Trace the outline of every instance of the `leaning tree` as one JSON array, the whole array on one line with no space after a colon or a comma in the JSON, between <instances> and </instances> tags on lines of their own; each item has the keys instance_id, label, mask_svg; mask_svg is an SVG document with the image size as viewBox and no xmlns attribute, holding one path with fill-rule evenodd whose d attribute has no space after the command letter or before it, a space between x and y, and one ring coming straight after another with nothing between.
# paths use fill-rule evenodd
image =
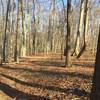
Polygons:
<instances>
[{"instance_id":1,"label":"leaning tree","mask_svg":"<svg viewBox=\"0 0 100 100\"><path fill-rule=\"evenodd\" d=\"M88 26L85 24L87 24L86 20L87 22L86 17L87 19L88 4L88 0L81 0L80 13L79 23L77 32L77 36L75 41L75 45L72 55L76 54L78 58L79 56L80 58L80 56L85 49L86 45L85 40L86 26Z\"/></svg>"}]
</instances>

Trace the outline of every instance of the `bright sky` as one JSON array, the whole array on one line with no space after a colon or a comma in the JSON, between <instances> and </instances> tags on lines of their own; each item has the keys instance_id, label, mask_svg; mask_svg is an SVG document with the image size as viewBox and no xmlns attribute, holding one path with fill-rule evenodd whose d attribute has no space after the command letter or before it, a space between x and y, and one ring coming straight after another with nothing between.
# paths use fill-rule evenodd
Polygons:
<instances>
[{"instance_id":1,"label":"bright sky","mask_svg":"<svg viewBox=\"0 0 100 100\"><path fill-rule=\"evenodd\" d=\"M50 7L50 1L52 0L37 0L38 4L41 5L41 6L44 10L47 14ZM62 0L56 0L56 9L60 9L58 10L62 9ZM7 1L9 0L2 0L4 5L5 11L6 13ZM91 0L96 2L94 3L99 6L97 7L100 7L100 0ZM80 0L72 0L72 5L75 5L77 2L78 1ZM1 0L0 1L0 14L2 14L2 9ZM68 0L64 0L64 3L66 7L67 1ZM18 0L14 0L16 1L16 5ZM13 0L10 1L12 2ZM29 0L27 0L27 1L28 1Z\"/></svg>"}]
</instances>

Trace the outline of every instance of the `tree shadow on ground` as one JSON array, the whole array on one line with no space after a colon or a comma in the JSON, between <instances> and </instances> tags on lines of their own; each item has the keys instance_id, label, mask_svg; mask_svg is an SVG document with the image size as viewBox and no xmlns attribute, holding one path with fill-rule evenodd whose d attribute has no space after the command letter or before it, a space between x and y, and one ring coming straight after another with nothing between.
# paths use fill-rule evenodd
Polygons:
<instances>
[{"instance_id":1,"label":"tree shadow on ground","mask_svg":"<svg viewBox=\"0 0 100 100\"><path fill-rule=\"evenodd\" d=\"M10 76L8 75L2 74L0 75L8 79L13 80L13 81L22 85L24 85L32 87L40 88L50 90L62 92L70 94L69 93L75 94L74 95L88 97L89 95L89 93L84 90L81 90L77 88L73 89L67 88L63 88L51 86L41 85L43 84L32 83L26 82ZM5 91L3 89L5 88L2 88L4 85L2 83L1 86L0 86L2 90ZM6 89L6 92L9 91L10 88L7 86L5 87L9 89ZM13 92L12 88L10 92ZM15 89L15 95L16 93L17 89L16 91ZM10 96L9 92L8 93ZM41 98L40 100L42 100ZM43 100L45 100L44 98ZM3 86L2 87L2 85L3 85Z\"/></svg>"},{"instance_id":2,"label":"tree shadow on ground","mask_svg":"<svg viewBox=\"0 0 100 100\"><path fill-rule=\"evenodd\" d=\"M95 64L93 63L86 63L82 64L74 63L72 64L76 66L89 67L87 68L91 67L91 68L95 66Z\"/></svg>"},{"instance_id":3,"label":"tree shadow on ground","mask_svg":"<svg viewBox=\"0 0 100 100\"><path fill-rule=\"evenodd\" d=\"M59 67L57 68L62 67L64 68L65 66L64 62L58 61L54 61L50 60L52 61L31 61L30 63L41 66L45 66L49 67L50 66L55 67ZM95 63L96 62L79 62L81 61L77 62L76 62L72 60L72 65L76 65L80 66L87 67L89 66L94 67Z\"/></svg>"},{"instance_id":4,"label":"tree shadow on ground","mask_svg":"<svg viewBox=\"0 0 100 100\"><path fill-rule=\"evenodd\" d=\"M42 75L47 76L57 77L61 78L69 76L70 77L76 77L84 79L91 79L92 77L92 75L82 74L84 73L70 72L59 72L55 71L41 70L33 70L30 68L15 68L8 66L3 66L2 68L13 70L17 71L15 70L19 71L22 70L24 72L28 72L33 74L33 72L35 76L35 73L38 73Z\"/></svg>"},{"instance_id":5,"label":"tree shadow on ground","mask_svg":"<svg viewBox=\"0 0 100 100\"><path fill-rule=\"evenodd\" d=\"M49 100L49 99L44 97L38 96L33 95L25 93L16 89L11 87L8 85L4 83L1 83L0 81L0 90L2 91L7 95L12 98L17 98L13 100Z\"/></svg>"},{"instance_id":6,"label":"tree shadow on ground","mask_svg":"<svg viewBox=\"0 0 100 100\"><path fill-rule=\"evenodd\" d=\"M50 67L48 66L59 67L64 67L64 63L63 63L59 61L31 61L31 63L41 66L47 66Z\"/></svg>"}]
</instances>

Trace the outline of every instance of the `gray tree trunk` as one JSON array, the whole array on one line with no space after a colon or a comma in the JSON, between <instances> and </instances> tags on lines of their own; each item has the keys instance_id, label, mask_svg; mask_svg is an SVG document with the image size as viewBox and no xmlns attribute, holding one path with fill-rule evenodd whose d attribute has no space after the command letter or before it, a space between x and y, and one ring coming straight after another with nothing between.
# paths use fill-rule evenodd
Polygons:
<instances>
[{"instance_id":1,"label":"gray tree trunk","mask_svg":"<svg viewBox=\"0 0 100 100\"><path fill-rule=\"evenodd\" d=\"M4 35L3 48L3 62L7 61L6 60L6 49L7 37L7 28L8 16L10 3L10 0L8 0L7 7L6 18L5 29L4 33L5 31Z\"/></svg>"}]
</instances>

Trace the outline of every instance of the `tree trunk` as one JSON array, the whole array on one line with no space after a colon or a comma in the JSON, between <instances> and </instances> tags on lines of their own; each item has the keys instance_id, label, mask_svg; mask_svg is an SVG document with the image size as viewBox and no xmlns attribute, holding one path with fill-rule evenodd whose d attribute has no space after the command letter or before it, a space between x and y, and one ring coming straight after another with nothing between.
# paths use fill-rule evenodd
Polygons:
<instances>
[{"instance_id":1,"label":"tree trunk","mask_svg":"<svg viewBox=\"0 0 100 100\"><path fill-rule=\"evenodd\" d=\"M88 0L81 0L81 3L80 14L79 24L78 28L77 35L75 43L75 47L74 52L72 55L75 53L77 56L77 58L79 58L85 49L86 45L85 40L86 26L87 28L86 23L87 19L86 21L87 15L87 10ZM81 42L82 42L82 43L81 44Z\"/></svg>"},{"instance_id":2,"label":"tree trunk","mask_svg":"<svg viewBox=\"0 0 100 100\"><path fill-rule=\"evenodd\" d=\"M21 52L21 56L24 57L26 56L26 34L24 30L24 16L23 7L24 9L23 5L23 1L22 0L20 1L21 3L21 8L22 20L22 45Z\"/></svg>"},{"instance_id":3,"label":"tree trunk","mask_svg":"<svg viewBox=\"0 0 100 100\"><path fill-rule=\"evenodd\" d=\"M65 66L68 67L66 66L71 66L71 62L70 53L70 23L69 19L70 21L69 17L70 18L71 4L71 0L68 0L67 3L67 29L66 42L66 53Z\"/></svg>"},{"instance_id":4,"label":"tree trunk","mask_svg":"<svg viewBox=\"0 0 100 100\"><path fill-rule=\"evenodd\" d=\"M96 60L94 74L93 79L93 83L92 87L90 100L100 100L100 26L99 28L99 33L98 44L97 49Z\"/></svg>"},{"instance_id":5,"label":"tree trunk","mask_svg":"<svg viewBox=\"0 0 100 100\"><path fill-rule=\"evenodd\" d=\"M51 2L49 9L49 20L48 18L49 22L48 28L47 39L47 49L46 47L47 51L46 49L47 53L46 51L47 55L50 50L50 46L51 34L51 27L52 29L51 24L51 16L50 12L52 7L52 3Z\"/></svg>"},{"instance_id":6,"label":"tree trunk","mask_svg":"<svg viewBox=\"0 0 100 100\"><path fill-rule=\"evenodd\" d=\"M7 61L6 60L6 48L7 36L7 28L8 16L10 3L10 0L8 0L7 7L6 17L5 30L4 36L3 47L3 62Z\"/></svg>"},{"instance_id":7,"label":"tree trunk","mask_svg":"<svg viewBox=\"0 0 100 100\"><path fill-rule=\"evenodd\" d=\"M19 21L19 0L18 1L18 6L17 19L16 31L15 38L15 46L14 57L14 61L17 62L18 62L18 31L19 25L18 27Z\"/></svg>"},{"instance_id":8,"label":"tree trunk","mask_svg":"<svg viewBox=\"0 0 100 100\"><path fill-rule=\"evenodd\" d=\"M35 56L36 52L36 24L35 11L35 4L34 0L33 1L33 8L34 6L33 13L33 32L32 30L33 36L33 48L32 52Z\"/></svg>"}]
</instances>

